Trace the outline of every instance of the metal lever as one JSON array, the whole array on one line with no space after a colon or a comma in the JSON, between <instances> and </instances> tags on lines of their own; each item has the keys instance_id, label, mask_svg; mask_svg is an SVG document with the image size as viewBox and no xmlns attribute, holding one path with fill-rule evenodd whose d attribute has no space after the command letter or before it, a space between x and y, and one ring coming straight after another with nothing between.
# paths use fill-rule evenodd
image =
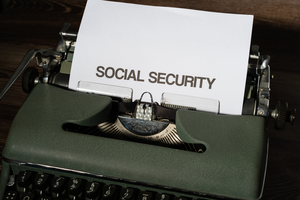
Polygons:
<instances>
[{"instance_id":1,"label":"metal lever","mask_svg":"<svg viewBox=\"0 0 300 200\"><path fill-rule=\"evenodd\" d=\"M22 73L26 67L27 67L30 62L35 56L37 52L36 48L31 50L29 50L24 57L11 77L2 90L0 94L0 101L2 98L13 84Z\"/></svg>"},{"instance_id":2,"label":"metal lever","mask_svg":"<svg viewBox=\"0 0 300 200\"><path fill-rule=\"evenodd\" d=\"M46 57L53 56L59 58L57 57L62 57L62 54L55 51L53 51L49 49L41 49L39 50L35 49L31 49L33 50L29 50L24 57L11 77L2 90L0 94L0 101L2 98L17 79L22 73L31 61L36 55L36 54L40 53L42 57Z\"/></svg>"},{"instance_id":3,"label":"metal lever","mask_svg":"<svg viewBox=\"0 0 300 200\"><path fill-rule=\"evenodd\" d=\"M263 57L262 55L262 60L261 69L266 69L268 67L270 60L271 57L268 55L264 55Z\"/></svg>"},{"instance_id":4,"label":"metal lever","mask_svg":"<svg viewBox=\"0 0 300 200\"><path fill-rule=\"evenodd\" d=\"M68 28L69 30L70 24L71 23L66 22L66 24L65 22L61 31L58 33L63 37L77 37L77 33L75 32L68 31L67 33Z\"/></svg>"}]
</instances>

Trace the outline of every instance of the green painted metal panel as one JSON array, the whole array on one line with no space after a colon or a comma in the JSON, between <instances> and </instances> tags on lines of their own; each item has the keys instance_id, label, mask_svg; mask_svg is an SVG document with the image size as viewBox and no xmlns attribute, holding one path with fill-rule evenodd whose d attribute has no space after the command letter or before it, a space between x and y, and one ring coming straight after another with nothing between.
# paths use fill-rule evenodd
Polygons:
<instances>
[{"instance_id":1,"label":"green painted metal panel","mask_svg":"<svg viewBox=\"0 0 300 200\"><path fill-rule=\"evenodd\" d=\"M267 141L264 131L264 118L253 116L239 116L219 115L183 110L177 112L176 121L178 134L184 142L205 144L206 148L205 153L198 153L121 140L99 137L64 131L62 125L69 122L87 126L92 126L102 122L108 118L111 108L111 99L104 96L80 93L66 90L46 84L38 84L30 94L16 116L11 128L3 154L6 159L22 161L82 171L130 180L165 186L231 198L248 199L257 199L261 195L264 176L267 150Z\"/></svg>"}]
</instances>

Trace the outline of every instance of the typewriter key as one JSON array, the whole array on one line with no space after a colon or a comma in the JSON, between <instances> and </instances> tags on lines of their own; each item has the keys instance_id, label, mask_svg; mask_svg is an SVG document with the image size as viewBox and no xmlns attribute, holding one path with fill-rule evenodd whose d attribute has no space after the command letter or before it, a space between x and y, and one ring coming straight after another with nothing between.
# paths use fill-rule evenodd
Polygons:
<instances>
[{"instance_id":1,"label":"typewriter key","mask_svg":"<svg viewBox=\"0 0 300 200\"><path fill-rule=\"evenodd\" d=\"M47 174L38 174L35 176L34 183L34 188L37 190L46 190L49 184L50 178L51 177Z\"/></svg>"},{"instance_id":2,"label":"typewriter key","mask_svg":"<svg viewBox=\"0 0 300 200\"><path fill-rule=\"evenodd\" d=\"M65 179L67 178L61 177L53 177L51 181L51 192L57 193L61 194L59 193L63 193L66 187L67 180Z\"/></svg>"},{"instance_id":3,"label":"typewriter key","mask_svg":"<svg viewBox=\"0 0 300 200\"><path fill-rule=\"evenodd\" d=\"M139 193L138 200L153 200L154 196L154 193L149 191L142 191Z\"/></svg>"},{"instance_id":4,"label":"typewriter key","mask_svg":"<svg viewBox=\"0 0 300 200\"><path fill-rule=\"evenodd\" d=\"M17 185L22 188L27 188L32 184L33 178L34 173L29 171L21 171L18 173L17 180Z\"/></svg>"},{"instance_id":5,"label":"typewriter key","mask_svg":"<svg viewBox=\"0 0 300 200\"><path fill-rule=\"evenodd\" d=\"M97 198L100 194L102 186L100 183L96 182L89 182L86 184L85 191L85 197L88 198L93 199Z\"/></svg>"},{"instance_id":6,"label":"typewriter key","mask_svg":"<svg viewBox=\"0 0 300 200\"><path fill-rule=\"evenodd\" d=\"M136 198L135 199L137 192L135 189L129 188L122 188L120 192L120 198L118 199L123 200L135 200Z\"/></svg>"},{"instance_id":7,"label":"typewriter key","mask_svg":"<svg viewBox=\"0 0 300 200\"><path fill-rule=\"evenodd\" d=\"M33 200L35 196L33 194L29 193L22 193L20 199L21 200Z\"/></svg>"},{"instance_id":8,"label":"typewriter key","mask_svg":"<svg viewBox=\"0 0 300 200\"><path fill-rule=\"evenodd\" d=\"M68 183L68 194L71 195L77 196L81 194L83 185L83 180L79 179L75 178L77 179L70 179Z\"/></svg>"},{"instance_id":9,"label":"typewriter key","mask_svg":"<svg viewBox=\"0 0 300 200\"><path fill-rule=\"evenodd\" d=\"M102 200L116 200L118 192L118 187L114 185L106 185L103 187Z\"/></svg>"},{"instance_id":10,"label":"typewriter key","mask_svg":"<svg viewBox=\"0 0 300 200\"><path fill-rule=\"evenodd\" d=\"M155 200L170 200L171 199L171 195L167 194L161 194L157 193L155 197Z\"/></svg>"},{"instance_id":11,"label":"typewriter key","mask_svg":"<svg viewBox=\"0 0 300 200\"><path fill-rule=\"evenodd\" d=\"M8 200L17 200L18 198L18 192L14 191L8 191L5 195L3 199Z\"/></svg>"}]
</instances>

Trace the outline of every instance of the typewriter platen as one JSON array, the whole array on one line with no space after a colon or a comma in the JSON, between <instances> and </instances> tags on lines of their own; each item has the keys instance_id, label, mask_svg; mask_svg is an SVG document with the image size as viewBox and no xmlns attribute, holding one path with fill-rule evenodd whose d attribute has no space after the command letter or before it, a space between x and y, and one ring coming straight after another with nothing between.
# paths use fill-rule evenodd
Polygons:
<instances>
[{"instance_id":1,"label":"typewriter platen","mask_svg":"<svg viewBox=\"0 0 300 200\"><path fill-rule=\"evenodd\" d=\"M267 160L268 140L265 134L267 117L275 118L276 128L283 129L286 121L294 122L295 111L287 112L287 102L279 102L275 110L269 110L270 88L270 56L260 56L258 46L252 46L247 77L243 112L242 116L222 115L216 113L197 111L197 105L160 104L153 102L134 101L117 94L112 96L91 94L67 90L74 49L76 45L76 33L68 31L69 24L65 24L60 34L62 38L55 51L47 49L31 50L27 53L10 81L0 95L0 99L20 74L25 70L23 77L23 89L29 95L15 118L11 128L3 154L0 197L11 199L19 198L24 199L44 198L73 199L125 199L132 193L131 199L145 200L182 198L191 199L258 199L262 194ZM38 65L44 69L40 76L36 68L25 68L35 56ZM60 184L60 180L65 180L62 184L62 189L56 190L55 186ZM90 195L91 190L97 191Z\"/></svg>"}]
</instances>

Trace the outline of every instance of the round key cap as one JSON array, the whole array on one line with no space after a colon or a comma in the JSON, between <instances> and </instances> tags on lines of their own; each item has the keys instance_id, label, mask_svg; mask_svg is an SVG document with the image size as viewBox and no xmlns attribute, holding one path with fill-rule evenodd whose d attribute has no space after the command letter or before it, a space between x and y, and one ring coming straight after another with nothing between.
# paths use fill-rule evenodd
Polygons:
<instances>
[{"instance_id":1,"label":"round key cap","mask_svg":"<svg viewBox=\"0 0 300 200\"><path fill-rule=\"evenodd\" d=\"M106 185L103 187L102 196L102 200L116 200L118 192L118 187L114 185Z\"/></svg>"},{"instance_id":2,"label":"round key cap","mask_svg":"<svg viewBox=\"0 0 300 200\"><path fill-rule=\"evenodd\" d=\"M6 200L17 200L18 198L18 192L16 191L8 191L5 195L3 199Z\"/></svg>"},{"instance_id":3,"label":"round key cap","mask_svg":"<svg viewBox=\"0 0 300 200\"><path fill-rule=\"evenodd\" d=\"M100 183L96 182L89 182L86 184L85 191L85 197L88 198L93 199L97 198L100 194L101 190L101 186L102 187Z\"/></svg>"},{"instance_id":4,"label":"round key cap","mask_svg":"<svg viewBox=\"0 0 300 200\"><path fill-rule=\"evenodd\" d=\"M51 186L50 184L51 190L52 192L57 193L63 193L66 187L67 182L66 178L62 177L53 177L51 181Z\"/></svg>"},{"instance_id":5,"label":"round key cap","mask_svg":"<svg viewBox=\"0 0 300 200\"><path fill-rule=\"evenodd\" d=\"M47 189L49 185L50 177L48 174L36 174L34 181L34 188L37 190L45 190Z\"/></svg>"},{"instance_id":6,"label":"round key cap","mask_svg":"<svg viewBox=\"0 0 300 200\"><path fill-rule=\"evenodd\" d=\"M120 192L120 196L119 200L135 200L136 198L135 199L137 192L137 190L130 188L122 188Z\"/></svg>"},{"instance_id":7,"label":"round key cap","mask_svg":"<svg viewBox=\"0 0 300 200\"><path fill-rule=\"evenodd\" d=\"M17 182L18 186L24 188L28 188L32 183L33 177L33 173L29 171L20 171L18 174L17 178Z\"/></svg>"},{"instance_id":8,"label":"round key cap","mask_svg":"<svg viewBox=\"0 0 300 200\"><path fill-rule=\"evenodd\" d=\"M80 194L82 191L83 181L81 179L77 179L78 178L74 179L70 179L68 183L68 194L71 195L75 195L75 196Z\"/></svg>"},{"instance_id":9,"label":"round key cap","mask_svg":"<svg viewBox=\"0 0 300 200\"><path fill-rule=\"evenodd\" d=\"M22 193L20 199L21 200L34 200L34 196L35 197L33 194L29 193Z\"/></svg>"}]
</instances>

